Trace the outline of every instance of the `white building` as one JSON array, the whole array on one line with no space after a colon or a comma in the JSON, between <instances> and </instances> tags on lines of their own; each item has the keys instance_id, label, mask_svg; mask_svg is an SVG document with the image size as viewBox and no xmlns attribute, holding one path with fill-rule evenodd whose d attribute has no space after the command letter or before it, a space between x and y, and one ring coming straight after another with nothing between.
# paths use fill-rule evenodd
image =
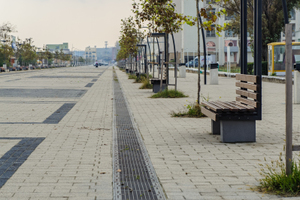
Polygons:
<instances>
[{"instance_id":1,"label":"white building","mask_svg":"<svg viewBox=\"0 0 300 200\"><path fill-rule=\"evenodd\" d=\"M300 10L297 10L293 9L290 13L290 24L292 24L292 31L293 29L292 37L292 41L295 42L300 42L300 19L299 21L300 17ZM282 42L285 41L285 34L283 31L281 34L281 40Z\"/></svg>"},{"instance_id":2,"label":"white building","mask_svg":"<svg viewBox=\"0 0 300 200\"><path fill-rule=\"evenodd\" d=\"M95 62L97 61L97 50L95 45L95 47L91 47L89 46L85 48L85 59L86 59L94 63Z\"/></svg>"},{"instance_id":3,"label":"white building","mask_svg":"<svg viewBox=\"0 0 300 200\"><path fill-rule=\"evenodd\" d=\"M217 36L215 30L211 31L204 31L208 55L215 55L216 61L221 65L227 64L227 46L230 46L230 61L232 64L239 63L240 54L238 41L238 37L234 35L232 31L224 31L220 33L221 37ZM183 30L175 34L175 40L176 48L178 52L179 56L179 62L184 63L188 60L192 60L193 56L197 56L197 30L196 26L190 26L184 23ZM184 15L196 17L196 5L195 0L174 0L174 3L176 3L176 11ZM294 32L293 35L293 41L300 41L300 24L300 20L296 20L300 15L300 11L291 11L291 19L290 23L294 24L293 27ZM217 24L223 24L230 21L230 16L223 16L217 20ZM207 0L203 2L199 0L199 8L205 8L211 0ZM249 45L248 50L248 62L253 62L253 58L250 46ZM172 39L169 40L170 47L171 59L173 56L173 50ZM201 38L200 47L201 55L203 55L203 48L202 33ZM212 12L218 12L220 8L214 4ZM285 41L284 35L282 32L282 41ZM248 39L250 45L250 36Z\"/></svg>"}]
</instances>

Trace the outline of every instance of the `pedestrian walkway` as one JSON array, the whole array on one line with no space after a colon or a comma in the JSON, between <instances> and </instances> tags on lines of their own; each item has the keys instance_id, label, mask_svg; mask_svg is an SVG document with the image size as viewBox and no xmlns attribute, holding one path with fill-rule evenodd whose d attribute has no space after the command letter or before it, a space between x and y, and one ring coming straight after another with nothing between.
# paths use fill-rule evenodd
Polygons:
<instances>
[{"instance_id":1,"label":"pedestrian walkway","mask_svg":"<svg viewBox=\"0 0 300 200\"><path fill-rule=\"evenodd\" d=\"M113 128L114 88L113 68L84 66L56 69L36 70L32 73L19 72L0 74L0 200L65 199L113 199L113 165L115 161L113 155ZM187 73L187 77L178 79L178 88L190 97L177 99L151 99L152 90L139 90L140 84L134 84L133 80L129 80L126 74L115 67L119 83L130 113L139 132L159 181L167 199L174 200L186 199L191 200L205 199L210 200L255 199L300 199L298 198L282 198L278 196L262 194L251 190L259 181L260 164L265 164L277 159L283 150L285 135L285 84L263 82L263 120L257 122L257 142L230 144L220 143L220 136L212 135L210 118L172 118L170 112L183 110L184 106L195 102L197 93L197 74ZM235 100L235 78L219 77L219 85L201 85L202 97L212 100ZM300 105L294 105L294 144L300 144Z\"/></svg>"},{"instance_id":2,"label":"pedestrian walkway","mask_svg":"<svg viewBox=\"0 0 300 200\"><path fill-rule=\"evenodd\" d=\"M284 97L285 93L284 84L280 84L263 82L263 120L257 122L257 143L249 143L227 144L220 142L220 136L211 135L211 121L207 118L198 119L190 118L172 118L169 114L173 111L177 112L183 109L185 105L195 102L197 93L197 74L187 73L187 77L183 79L178 79L178 88L190 97L179 99L151 99L152 90L138 90L140 84L134 84L132 80L129 80L124 72L117 71L118 76L129 105L142 136L154 167L168 198L172 199L229 199L280 199L280 197L253 192L251 188L258 184L261 177L258 172L261 168L259 164L271 163L271 160L278 160L280 152L284 153L283 148L285 136L285 112ZM219 85L202 85L201 90L202 96L211 100L235 100L235 78L219 77ZM294 144L299 144L300 125L300 105L294 105Z\"/></svg>"},{"instance_id":3,"label":"pedestrian walkway","mask_svg":"<svg viewBox=\"0 0 300 200\"><path fill-rule=\"evenodd\" d=\"M88 67L68 68L41 70L33 74L21 72L4 76L0 78L0 119L2 123L0 129L0 157L12 148L16 148L16 144L23 138L42 138L43 140L0 190L0 199L82 199L112 199L112 160L111 153L112 145L112 68L108 69L101 75L105 68L94 69L96 68L89 66ZM41 123L63 105L70 102L76 104L58 123ZM98 79L91 88L85 88L86 84L90 83L93 79ZM10 89L22 89L17 92L9 91L1 92ZM35 124L23 122L41 122ZM6 122L16 122L11 124Z\"/></svg>"}]
</instances>

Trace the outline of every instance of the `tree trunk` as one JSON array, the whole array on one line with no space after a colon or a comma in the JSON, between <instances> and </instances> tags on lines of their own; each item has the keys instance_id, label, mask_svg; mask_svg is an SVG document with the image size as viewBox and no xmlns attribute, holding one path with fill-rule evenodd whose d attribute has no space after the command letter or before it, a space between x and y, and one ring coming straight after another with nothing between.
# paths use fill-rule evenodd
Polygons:
<instances>
[{"instance_id":1,"label":"tree trunk","mask_svg":"<svg viewBox=\"0 0 300 200\"><path fill-rule=\"evenodd\" d=\"M197 15L197 31L198 43L197 47L198 45L198 83L197 100L197 104L201 105L200 104L200 93L201 89L200 78L200 33L199 16L199 0L196 0L196 4L197 12L196 17Z\"/></svg>"}]
</instances>

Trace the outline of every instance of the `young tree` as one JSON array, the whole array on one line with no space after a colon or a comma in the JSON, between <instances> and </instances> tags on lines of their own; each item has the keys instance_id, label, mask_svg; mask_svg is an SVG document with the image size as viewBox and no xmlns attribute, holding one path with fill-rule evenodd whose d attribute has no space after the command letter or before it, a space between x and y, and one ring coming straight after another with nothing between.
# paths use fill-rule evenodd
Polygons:
<instances>
[{"instance_id":1,"label":"young tree","mask_svg":"<svg viewBox=\"0 0 300 200\"><path fill-rule=\"evenodd\" d=\"M71 59L71 55L69 54L64 54L63 56L63 60L66 61L70 61Z\"/></svg>"},{"instance_id":2,"label":"young tree","mask_svg":"<svg viewBox=\"0 0 300 200\"><path fill-rule=\"evenodd\" d=\"M32 44L33 44L33 42L31 38L27 39L26 39L21 46L20 50L21 60L21 64L26 66L31 63L35 62L36 58L37 58L36 49Z\"/></svg>"},{"instance_id":3,"label":"young tree","mask_svg":"<svg viewBox=\"0 0 300 200\"><path fill-rule=\"evenodd\" d=\"M266 61L267 59L267 44L271 42L278 42L281 36L281 33L284 27L284 20L282 4L282 0L262 0L262 42L263 40L262 47L262 59ZM228 1L220 0L212 3L218 5L223 8L227 11L228 15L233 17L227 27L228 30L232 30L234 33L238 35L240 31L240 0L230 0ZM253 20L253 10L254 8L253 1L247 1L247 8L248 6L247 13L248 31L252 36L254 23ZM289 13L293 8L299 7L300 0L290 0L286 2Z\"/></svg>"},{"instance_id":4,"label":"young tree","mask_svg":"<svg viewBox=\"0 0 300 200\"><path fill-rule=\"evenodd\" d=\"M78 60L79 62L84 63L85 61L85 60L81 55Z\"/></svg>"},{"instance_id":5,"label":"young tree","mask_svg":"<svg viewBox=\"0 0 300 200\"><path fill-rule=\"evenodd\" d=\"M65 57L66 58L64 53L62 48L61 50L60 48L59 55L60 56L58 56L61 62L60 62L62 65L62 61L65 61Z\"/></svg>"},{"instance_id":6,"label":"young tree","mask_svg":"<svg viewBox=\"0 0 300 200\"><path fill-rule=\"evenodd\" d=\"M6 64L8 66L10 66L10 59L14 54L14 52L11 46L6 43L1 43L0 46L0 66L3 66L1 65Z\"/></svg>"},{"instance_id":7,"label":"young tree","mask_svg":"<svg viewBox=\"0 0 300 200\"><path fill-rule=\"evenodd\" d=\"M9 40L10 42L10 33L15 32L16 32L16 29L11 23L7 22L5 23L3 23L0 27L0 39L3 40Z\"/></svg>"},{"instance_id":8,"label":"young tree","mask_svg":"<svg viewBox=\"0 0 300 200\"><path fill-rule=\"evenodd\" d=\"M44 63L43 60L48 58L47 57L47 56L45 51L41 51L37 53L37 57L42 63L42 67Z\"/></svg>"},{"instance_id":9,"label":"young tree","mask_svg":"<svg viewBox=\"0 0 300 200\"><path fill-rule=\"evenodd\" d=\"M136 22L141 29L142 23L146 23L148 27L152 29L154 33L155 32L171 33L175 33L181 30L184 23L192 26L197 23L198 30L201 27L211 31L213 29L212 25L215 25L215 28L218 35L223 29L222 25L217 24L217 18L226 13L224 9L216 13L209 12L212 8L211 4L206 8L199 9L199 0L196 0L196 4L197 10L196 17L186 16L175 11L175 5L172 0L139 0L139 3L133 2L133 11L136 16ZM197 103L199 107L200 101L200 93L201 89L200 80L200 64L198 70L198 80ZM206 19L202 24L199 24L199 14ZM200 39L198 31L198 47L200 46ZM200 49L198 48L198 55L200 60ZM224 2L227 1L229 0L224 0ZM201 0L202 2L205 0Z\"/></svg>"},{"instance_id":10,"label":"young tree","mask_svg":"<svg viewBox=\"0 0 300 200\"><path fill-rule=\"evenodd\" d=\"M4 23L0 26L0 65L6 64L6 65L10 66L10 60L11 58L14 54L13 49L11 46L11 40L10 33L15 32L16 32L15 27L11 24L8 22Z\"/></svg>"},{"instance_id":11,"label":"young tree","mask_svg":"<svg viewBox=\"0 0 300 200\"><path fill-rule=\"evenodd\" d=\"M45 56L47 60L47 65L51 64L53 58L53 54L49 51L50 50L46 48L45 51Z\"/></svg>"},{"instance_id":12,"label":"young tree","mask_svg":"<svg viewBox=\"0 0 300 200\"><path fill-rule=\"evenodd\" d=\"M133 17L130 17L126 19L122 19L120 42L119 40L120 48L119 52L118 50L117 59L119 60L128 58L130 55L135 56L137 53L138 48L137 45L142 37L143 37L142 33L138 31L134 22Z\"/></svg>"},{"instance_id":13,"label":"young tree","mask_svg":"<svg viewBox=\"0 0 300 200\"><path fill-rule=\"evenodd\" d=\"M59 57L60 59L60 54L58 50L55 50L54 55L56 65L57 64Z\"/></svg>"}]
</instances>

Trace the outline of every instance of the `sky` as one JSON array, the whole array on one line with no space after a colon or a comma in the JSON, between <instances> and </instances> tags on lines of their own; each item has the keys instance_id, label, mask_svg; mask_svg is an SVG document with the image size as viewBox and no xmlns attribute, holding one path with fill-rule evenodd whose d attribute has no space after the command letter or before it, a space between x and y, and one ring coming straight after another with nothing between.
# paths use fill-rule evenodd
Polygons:
<instances>
[{"instance_id":1,"label":"sky","mask_svg":"<svg viewBox=\"0 0 300 200\"><path fill-rule=\"evenodd\" d=\"M36 47L42 47L46 44L56 44L69 43L69 50L83 50L88 46L97 46L97 48L101 48L105 47L105 41L108 41L108 47L114 46L120 35L121 19L128 18L129 16L133 16L131 9L132 0L0 0L1 9L0 16L0 26L4 23L9 22L16 27L17 32L12 34L18 37L22 40L26 38L32 38Z\"/></svg>"}]
</instances>

